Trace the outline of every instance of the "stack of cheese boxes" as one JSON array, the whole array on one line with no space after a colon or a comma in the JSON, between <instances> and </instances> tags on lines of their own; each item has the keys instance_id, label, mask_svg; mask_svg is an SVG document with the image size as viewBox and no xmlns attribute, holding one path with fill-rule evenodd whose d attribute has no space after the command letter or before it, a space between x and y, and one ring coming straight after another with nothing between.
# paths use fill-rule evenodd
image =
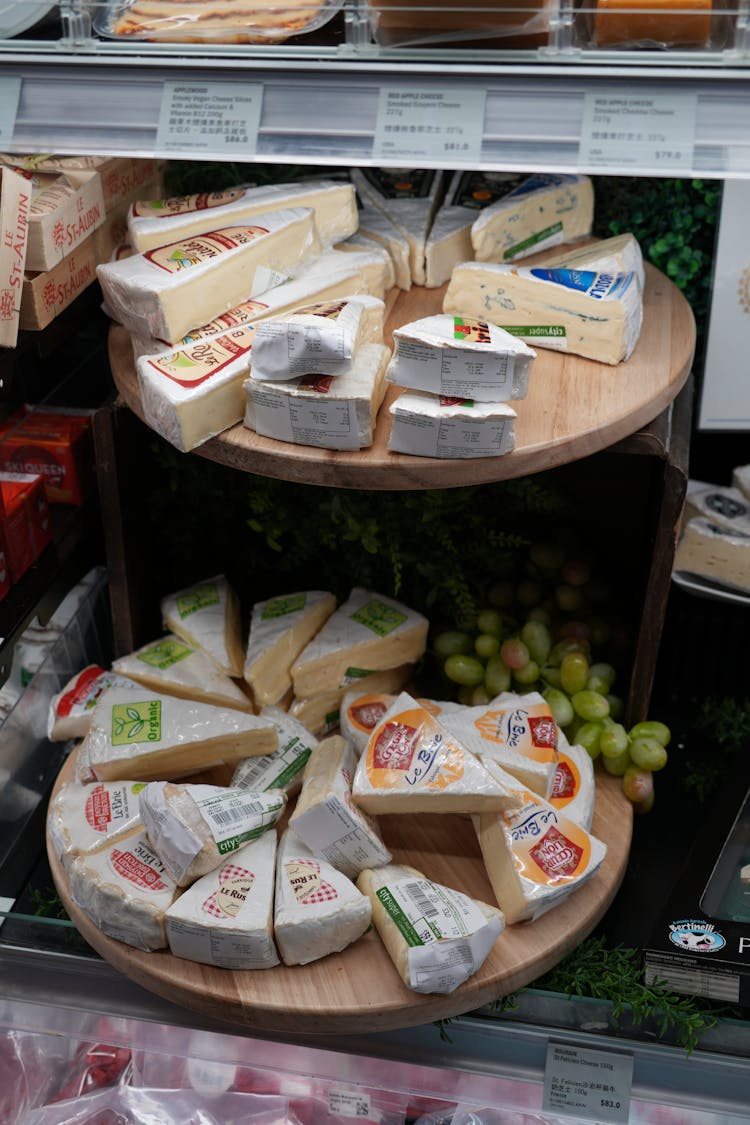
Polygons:
<instances>
[{"instance_id":1,"label":"stack of cheese boxes","mask_svg":"<svg viewBox=\"0 0 750 1125\"><path fill-rule=\"evenodd\" d=\"M750 594L750 464L734 468L731 487L705 486L691 482L686 502L682 531L675 555L674 570L707 579L742 594Z\"/></svg>"},{"instance_id":2,"label":"stack of cheese boxes","mask_svg":"<svg viewBox=\"0 0 750 1125\"><path fill-rule=\"evenodd\" d=\"M420 992L452 992L481 967L507 923L536 918L594 876L606 850L588 831L593 810L593 768L585 750L564 744L542 697L503 695L483 708L419 701L402 689L425 648L428 620L393 599L356 587L340 607L325 590L286 594L254 605L246 648L241 643L237 600L223 575L162 599L166 636L115 662L111 670L87 667L52 702L49 733L53 739L83 738L77 753L77 779L62 786L50 806L49 831L77 904L105 934L147 951L168 947L175 956L238 971L309 963L355 943L373 922L405 986ZM393 859L375 818L385 812L417 815L429 812L472 815L497 904L482 903ZM221 765L229 785L195 784L182 778ZM274 825L287 810L292 812L279 839ZM324 736L337 719L342 733Z\"/></svg>"}]
</instances>

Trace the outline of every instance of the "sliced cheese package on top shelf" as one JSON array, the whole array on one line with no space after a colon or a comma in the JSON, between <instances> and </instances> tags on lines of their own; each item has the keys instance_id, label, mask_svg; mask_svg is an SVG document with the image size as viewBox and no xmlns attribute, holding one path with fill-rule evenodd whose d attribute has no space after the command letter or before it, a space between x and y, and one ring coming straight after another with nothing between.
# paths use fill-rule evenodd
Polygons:
<instances>
[{"instance_id":1,"label":"sliced cheese package on top shelf","mask_svg":"<svg viewBox=\"0 0 750 1125\"><path fill-rule=\"evenodd\" d=\"M326 591L304 591L274 597L257 603L253 606L243 674L245 680L251 688L257 706L278 704L292 687L291 667L300 653L336 609L335 595Z\"/></svg>"},{"instance_id":2,"label":"sliced cheese package on top shelf","mask_svg":"<svg viewBox=\"0 0 750 1125\"><path fill-rule=\"evenodd\" d=\"M228 676L241 676L244 657L241 635L239 604L235 593L223 574L211 578L161 598L160 609L165 626L189 644L201 648Z\"/></svg>"},{"instance_id":3,"label":"sliced cheese package on top shelf","mask_svg":"<svg viewBox=\"0 0 750 1125\"><path fill-rule=\"evenodd\" d=\"M585 175L534 174L523 181L502 198L481 211L472 227L471 236L475 260L508 262L533 254L552 246L590 235L593 220L594 196L591 180Z\"/></svg>"},{"instance_id":4,"label":"sliced cheese package on top shelf","mask_svg":"<svg viewBox=\"0 0 750 1125\"><path fill-rule=\"evenodd\" d=\"M47 824L50 838L56 853L66 869L77 856L94 852L142 828L139 816L139 795L144 783L123 781L88 785L69 783L62 785L50 803Z\"/></svg>"},{"instance_id":5,"label":"sliced cheese package on top shelf","mask_svg":"<svg viewBox=\"0 0 750 1125\"><path fill-rule=\"evenodd\" d=\"M304 770L312 752L318 745L317 740L306 727L291 715L277 708L268 706L262 709L261 717L272 722L278 734L279 746L273 754L260 757L248 758L237 766L231 781L231 787L256 791L265 791L271 789L283 789L288 796L296 793L301 787Z\"/></svg>"},{"instance_id":6,"label":"sliced cheese package on top shelf","mask_svg":"<svg viewBox=\"0 0 750 1125\"><path fill-rule=\"evenodd\" d=\"M420 871L406 865L391 864L376 870L363 871L356 884L369 896L373 912L373 921L399 975L406 986L420 993L450 994L480 969L505 926L501 910L427 879Z\"/></svg>"},{"instance_id":7,"label":"sliced cheese package on top shelf","mask_svg":"<svg viewBox=\"0 0 750 1125\"><path fill-rule=\"evenodd\" d=\"M112 666L114 671L157 691L182 698L252 712L252 703L248 697L212 659L196 647L188 645L174 634L168 635L114 661Z\"/></svg>"},{"instance_id":8,"label":"sliced cheese package on top shelf","mask_svg":"<svg viewBox=\"0 0 750 1125\"><path fill-rule=\"evenodd\" d=\"M635 274L597 274L593 272L539 267L519 268L490 263L468 262L455 267L443 304L444 312L490 320L533 345L574 353L599 362L615 365L629 358L639 338L643 314L642 295Z\"/></svg>"},{"instance_id":9,"label":"sliced cheese package on top shelf","mask_svg":"<svg viewBox=\"0 0 750 1125\"><path fill-rule=\"evenodd\" d=\"M406 663L395 668L372 672L354 667L348 668L339 687L304 698L291 700L290 713L294 715L315 734L322 736L335 730L343 717L341 711L346 694L353 683L359 685L353 693L358 696L363 692L380 693L397 692L408 685L414 671L414 664ZM349 741L353 740L344 732ZM364 747L357 746L358 752ZM392 695L387 698L392 701Z\"/></svg>"},{"instance_id":10,"label":"sliced cheese package on top shelf","mask_svg":"<svg viewBox=\"0 0 750 1125\"><path fill-rule=\"evenodd\" d=\"M401 394L389 407L392 421L388 445L389 450L410 455L448 459L464 459L499 456L511 452L515 447L515 411L505 403L480 402L460 397L437 396L423 392L412 391Z\"/></svg>"},{"instance_id":11,"label":"sliced cheese package on top shelf","mask_svg":"<svg viewBox=\"0 0 750 1125\"><path fill-rule=\"evenodd\" d=\"M571 247L558 254L544 258L543 262L544 268L563 268L573 270L583 270L609 274L635 273L642 292L645 284L645 274L641 249L635 237L630 232L577 247Z\"/></svg>"},{"instance_id":12,"label":"sliced cheese package on top shelf","mask_svg":"<svg viewBox=\"0 0 750 1125\"><path fill-rule=\"evenodd\" d=\"M360 199L374 207L389 219L406 239L409 246L409 265L412 284L425 285L425 244L443 189L444 174L437 170L376 168L355 169L350 174Z\"/></svg>"}]
</instances>

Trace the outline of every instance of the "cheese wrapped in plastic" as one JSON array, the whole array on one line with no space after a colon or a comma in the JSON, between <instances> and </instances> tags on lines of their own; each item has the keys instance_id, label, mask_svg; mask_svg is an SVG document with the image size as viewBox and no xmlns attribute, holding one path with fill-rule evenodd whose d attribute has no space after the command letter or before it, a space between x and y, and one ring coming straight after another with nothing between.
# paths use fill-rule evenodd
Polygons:
<instances>
[{"instance_id":1,"label":"cheese wrapped in plastic","mask_svg":"<svg viewBox=\"0 0 750 1125\"><path fill-rule=\"evenodd\" d=\"M202 649L228 676L241 676L244 656L241 635L239 604L236 594L223 575L218 575L162 598L160 605L162 617L166 627L188 643Z\"/></svg>"},{"instance_id":2,"label":"cheese wrapped in plastic","mask_svg":"<svg viewBox=\"0 0 750 1125\"><path fill-rule=\"evenodd\" d=\"M103 693L112 686L128 686L129 681L112 671L106 670L97 665L93 664L87 666L70 679L60 692L51 698L48 718L47 737L52 741L67 741L72 739L85 737L90 727L95 705Z\"/></svg>"},{"instance_id":3,"label":"cheese wrapped in plastic","mask_svg":"<svg viewBox=\"0 0 750 1125\"><path fill-rule=\"evenodd\" d=\"M313 590L280 595L255 603L252 610L247 648L244 660L244 678L251 688L257 706L278 704L292 687L291 668L298 655L318 632L336 608L335 596L330 592Z\"/></svg>"},{"instance_id":4,"label":"cheese wrapped in plastic","mask_svg":"<svg viewBox=\"0 0 750 1125\"><path fill-rule=\"evenodd\" d=\"M49 836L56 853L66 867L78 856L97 851L130 834L142 827L139 816L139 795L144 783L123 781L89 784L67 783L61 786L49 806L47 821Z\"/></svg>"},{"instance_id":5,"label":"cheese wrapped in plastic","mask_svg":"<svg viewBox=\"0 0 750 1125\"><path fill-rule=\"evenodd\" d=\"M289 795L293 795L300 789L305 768L311 754L318 744L316 739L305 726L291 715L275 707L264 707L260 713L261 717L271 722L276 729L279 741L278 749L271 754L247 759L237 766L231 781L231 787L257 791L265 791L271 789L282 789Z\"/></svg>"},{"instance_id":6,"label":"cheese wrapped in plastic","mask_svg":"<svg viewBox=\"0 0 750 1125\"><path fill-rule=\"evenodd\" d=\"M342 300L303 306L281 316L265 318L258 326L253 344L251 378L256 380L283 381L306 375L324 372L334 377L349 372L360 347L365 344L383 344L384 303L373 296L363 295Z\"/></svg>"},{"instance_id":7,"label":"cheese wrapped in plastic","mask_svg":"<svg viewBox=\"0 0 750 1125\"><path fill-rule=\"evenodd\" d=\"M584 246L567 248L558 254L544 258L543 265L547 268L561 268L611 274L635 273L642 292L645 284L645 274L642 254L640 245L632 234L627 233L589 243Z\"/></svg>"},{"instance_id":8,"label":"cheese wrapped in plastic","mask_svg":"<svg viewBox=\"0 0 750 1125\"><path fill-rule=\"evenodd\" d=\"M595 786L593 761L583 746L569 743L563 731L558 730L558 758L556 770L548 800L562 815L578 824L587 831L590 830L595 804Z\"/></svg>"},{"instance_id":9,"label":"cheese wrapped in plastic","mask_svg":"<svg viewBox=\"0 0 750 1125\"><path fill-rule=\"evenodd\" d=\"M300 699L293 699L289 711L312 732L320 736L333 732L340 724L344 699L349 693L350 684L355 683L359 686L352 693L357 696L363 692L374 693L386 693L397 692L408 685L414 670L414 664L404 664L395 668L372 672L356 668L348 668L343 682L339 687ZM355 742L358 754L365 745L350 737L350 732L343 732L349 742Z\"/></svg>"},{"instance_id":10,"label":"cheese wrapped in plastic","mask_svg":"<svg viewBox=\"0 0 750 1125\"><path fill-rule=\"evenodd\" d=\"M471 236L475 260L480 261L512 261L538 252L549 247L590 234L593 220L594 198L592 182L587 176L563 174L533 174L500 199L480 211L472 227Z\"/></svg>"},{"instance_id":11,"label":"cheese wrapped in plastic","mask_svg":"<svg viewBox=\"0 0 750 1125\"><path fill-rule=\"evenodd\" d=\"M178 697L244 711L252 711L251 701L218 666L215 661L197 647L189 645L172 633L113 661L113 670L146 687Z\"/></svg>"},{"instance_id":12,"label":"cheese wrapped in plastic","mask_svg":"<svg viewBox=\"0 0 750 1125\"><path fill-rule=\"evenodd\" d=\"M468 459L499 456L511 452L515 447L515 411L504 402L492 403L412 391L401 394L389 407L392 421L388 447L391 451L413 455L449 459Z\"/></svg>"}]
</instances>

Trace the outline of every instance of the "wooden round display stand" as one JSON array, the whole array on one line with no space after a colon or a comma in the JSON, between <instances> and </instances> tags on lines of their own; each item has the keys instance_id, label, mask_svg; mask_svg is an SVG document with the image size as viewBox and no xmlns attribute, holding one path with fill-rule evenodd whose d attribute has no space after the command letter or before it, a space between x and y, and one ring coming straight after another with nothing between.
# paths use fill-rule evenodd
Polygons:
<instances>
[{"instance_id":1,"label":"wooden round display stand","mask_svg":"<svg viewBox=\"0 0 750 1125\"><path fill-rule=\"evenodd\" d=\"M364 1033L418 1025L472 1011L516 990L540 976L574 948L591 932L611 903L625 872L632 833L632 807L623 795L620 780L597 770L596 801L592 833L607 845L607 855L593 878L564 902L535 921L506 927L481 969L450 995L423 995L404 987L374 928L345 950L307 965L235 972L174 957L167 951L143 952L106 936L71 899L69 880L48 838L47 848L51 870L60 898L83 937L109 963L133 981L172 1002L194 1009L206 1016L260 1030L300 1035ZM395 862L408 863L432 879L490 904L495 901L469 817L431 815L379 817L379 822ZM74 753L63 766L54 789L75 777Z\"/></svg>"},{"instance_id":2,"label":"wooden round display stand","mask_svg":"<svg viewBox=\"0 0 750 1125\"><path fill-rule=\"evenodd\" d=\"M287 443L260 436L240 423L194 449L208 459L248 472L303 483L346 488L385 490L429 489L481 484L540 472L598 452L639 430L662 412L677 395L690 373L695 343L695 325L690 306L674 285L655 268L646 264L643 326L638 343L628 362L613 366L538 347L525 399L510 404L517 412L515 450L504 456L461 460L458 471L456 461L391 453L387 447L391 424L388 406L402 392L391 385L378 415L373 446L354 452L337 452ZM390 345L393 329L415 320L441 312L445 286L438 289L413 288L406 293L395 289L389 294L385 339ZM109 354L115 382L124 402L144 421L142 404L129 335L120 325L110 330Z\"/></svg>"}]
</instances>

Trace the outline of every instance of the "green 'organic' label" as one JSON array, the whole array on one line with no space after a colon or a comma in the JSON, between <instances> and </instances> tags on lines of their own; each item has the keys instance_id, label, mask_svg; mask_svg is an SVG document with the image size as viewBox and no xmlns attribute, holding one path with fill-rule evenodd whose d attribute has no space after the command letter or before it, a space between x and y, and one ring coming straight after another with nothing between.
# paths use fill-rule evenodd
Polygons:
<instances>
[{"instance_id":1,"label":"green 'organic' label","mask_svg":"<svg viewBox=\"0 0 750 1125\"><path fill-rule=\"evenodd\" d=\"M177 606L180 617L184 619L199 610L212 606L220 604L220 597L218 589L215 584L209 583L196 587L188 593L177 598Z\"/></svg>"},{"instance_id":2,"label":"green 'organic' label","mask_svg":"<svg viewBox=\"0 0 750 1125\"><path fill-rule=\"evenodd\" d=\"M179 642L170 640L165 640L156 643L140 653L137 658L148 665L164 670L193 654L195 650Z\"/></svg>"},{"instance_id":3,"label":"green 'organic' label","mask_svg":"<svg viewBox=\"0 0 750 1125\"><path fill-rule=\"evenodd\" d=\"M407 615L395 608L377 599L372 599L351 615L351 619L363 625L379 636L384 637L390 634L407 620Z\"/></svg>"},{"instance_id":4,"label":"green 'organic' label","mask_svg":"<svg viewBox=\"0 0 750 1125\"><path fill-rule=\"evenodd\" d=\"M306 600L306 595L303 593L280 597L269 600L262 612L262 620L267 620L283 616L300 610L304 607Z\"/></svg>"},{"instance_id":5,"label":"green 'organic' label","mask_svg":"<svg viewBox=\"0 0 750 1125\"><path fill-rule=\"evenodd\" d=\"M115 704L112 708L112 728L111 739L113 745L120 745L159 741L161 737L161 700L147 700L143 702Z\"/></svg>"}]
</instances>

